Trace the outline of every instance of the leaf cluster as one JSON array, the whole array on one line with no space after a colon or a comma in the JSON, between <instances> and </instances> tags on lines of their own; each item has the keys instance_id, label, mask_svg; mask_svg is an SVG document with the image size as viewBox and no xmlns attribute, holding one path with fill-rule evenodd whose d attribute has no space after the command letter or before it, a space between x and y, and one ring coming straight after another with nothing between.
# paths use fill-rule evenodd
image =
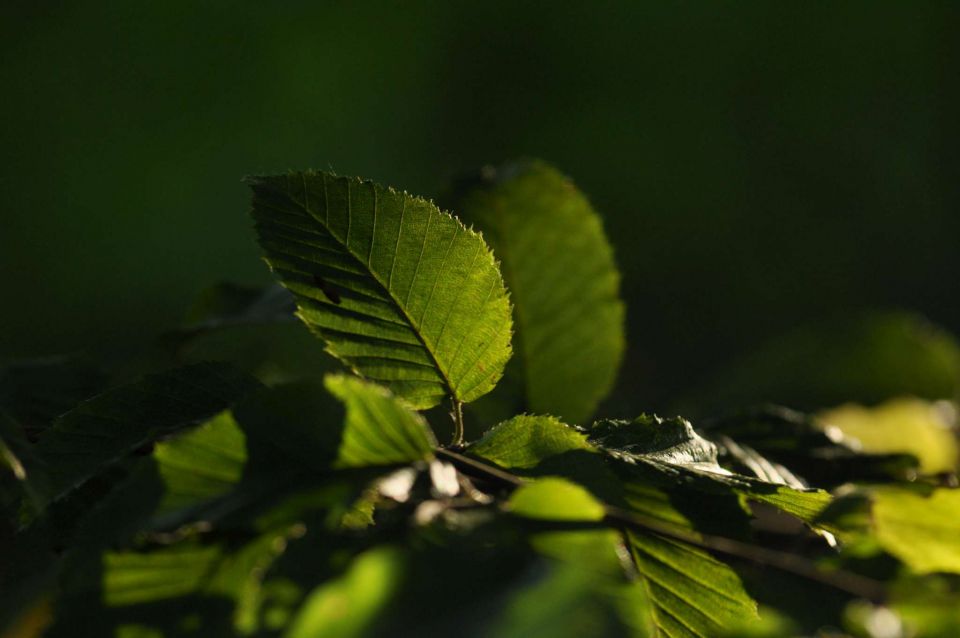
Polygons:
<instances>
[{"instance_id":1,"label":"leaf cluster","mask_svg":"<svg viewBox=\"0 0 960 638\"><path fill-rule=\"evenodd\" d=\"M864 371L809 386L786 374L805 412L751 402L777 387L771 361L790 366L817 340L805 334L771 346L725 378L691 392L692 414L709 411L709 397L732 397L746 408L691 421L645 414L626 419L594 417L615 383L625 347L623 302L612 250L593 206L567 177L542 162L525 160L461 180L447 195L456 217L429 201L364 180L311 171L250 178L253 222L267 264L280 284L263 290L223 284L205 293L179 327L121 363L77 357L9 364L0 374L0 498L3 504L0 636L551 636L775 636L809 634L828 627L856 636L953 636L960 630L960 491L956 491L955 350L941 334L933 344L907 329L916 319L899 315L870 320L831 347L849 372L863 356L923 348L930 365L902 384L888 378L874 385ZM841 406L817 397L844 391L847 399L886 404Z\"/></svg>"}]
</instances>

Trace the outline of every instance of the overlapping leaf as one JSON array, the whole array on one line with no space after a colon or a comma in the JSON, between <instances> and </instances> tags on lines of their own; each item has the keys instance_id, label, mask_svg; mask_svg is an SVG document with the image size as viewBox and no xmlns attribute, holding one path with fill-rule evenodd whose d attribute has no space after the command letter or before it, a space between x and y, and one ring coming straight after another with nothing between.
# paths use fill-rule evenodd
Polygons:
<instances>
[{"instance_id":1,"label":"overlapping leaf","mask_svg":"<svg viewBox=\"0 0 960 638\"><path fill-rule=\"evenodd\" d=\"M587 487L606 502L629 510L647 519L658 522L680 534L695 533L693 525L672 500L671 487L685 472L697 476L710 470L696 464L704 464L698 442L671 428L658 432L641 431L638 435L649 434L643 448L641 438L615 424L601 427L598 432L606 432L607 443L622 445L621 451L601 449L589 442L586 435L550 417L519 417L496 427L470 449L471 453L522 474L537 476L563 475ZM651 605L651 619L658 635L707 637L756 615L756 606L733 571L701 549L687 543L649 533L632 532L625 536L636 568L644 583ZM640 476L635 472L640 454L645 450L650 453L649 467L656 473ZM708 493L699 495L699 507L721 497L716 486L708 482ZM697 480L692 484L680 479L684 490L695 490L704 485ZM720 477L735 478L718 467ZM723 492L732 493L733 487L723 483ZM671 449L685 443L683 451ZM694 464L693 468L684 467L685 461ZM595 513L588 504L583 509ZM538 511L539 519L546 516Z\"/></svg>"},{"instance_id":2,"label":"overlapping leaf","mask_svg":"<svg viewBox=\"0 0 960 638\"><path fill-rule=\"evenodd\" d=\"M571 180L544 162L521 162L484 170L480 182L465 190L454 209L481 229L502 264L504 276L512 297L517 334L515 358L508 370L508 382L516 378L523 387L524 404L516 407L543 414L554 414L576 423L588 418L613 385L624 348L624 306L619 297L619 275L598 215Z\"/></svg>"},{"instance_id":3,"label":"overlapping leaf","mask_svg":"<svg viewBox=\"0 0 960 638\"><path fill-rule=\"evenodd\" d=\"M381 382L418 409L432 407L447 397L466 403L492 390L510 356L511 321L510 305L497 264L481 236L425 200L362 180L312 172L249 179L254 192L253 213L259 238L268 263L284 285L294 293L300 318L327 343L328 350L367 378Z\"/></svg>"},{"instance_id":4,"label":"overlapping leaf","mask_svg":"<svg viewBox=\"0 0 960 638\"><path fill-rule=\"evenodd\" d=\"M331 393L344 402L347 408L346 422L335 465L342 468L397 464L428 459L432 456L436 443L432 433L422 416L408 408L390 394L385 388L353 377L343 376L330 376L325 385Z\"/></svg>"},{"instance_id":5,"label":"overlapping leaf","mask_svg":"<svg viewBox=\"0 0 960 638\"><path fill-rule=\"evenodd\" d=\"M226 364L197 364L163 373L147 376L137 382L116 388L83 403L58 419L52 428L44 433L36 447L36 455L48 466L51 481L50 496L54 498L62 495L96 473L103 465L116 460L161 436L201 422L228 407L258 386L256 380Z\"/></svg>"},{"instance_id":6,"label":"overlapping leaf","mask_svg":"<svg viewBox=\"0 0 960 638\"><path fill-rule=\"evenodd\" d=\"M937 489L927 496L908 489L887 487L871 491L872 511L872 525L876 538L882 547L919 573L946 572L960 574L960 489Z\"/></svg>"},{"instance_id":7,"label":"overlapping leaf","mask_svg":"<svg viewBox=\"0 0 960 638\"><path fill-rule=\"evenodd\" d=\"M917 459L911 455L900 453L878 454L868 453L858 441L844 434L839 428L833 427L813 416L779 406L770 405L751 408L699 424L702 432L731 452L726 441L733 441L742 448L754 450L770 463L751 471L748 458L739 459L732 453L730 461L763 478L773 464L772 473L782 475L785 468L804 476L816 476L819 485L828 486L856 480L866 481L903 480L913 475L917 466Z\"/></svg>"},{"instance_id":8,"label":"overlapping leaf","mask_svg":"<svg viewBox=\"0 0 960 638\"><path fill-rule=\"evenodd\" d=\"M647 468L655 470L662 478L697 489L716 493L731 492L772 505L807 522L813 522L830 500L830 495L821 490L807 489L797 483L792 484L781 476L774 474L768 476L772 481L734 474L718 465L716 445L699 435L687 420L680 418L666 419L644 415L632 421L607 420L596 423L589 432L590 440L618 459L641 470Z\"/></svg>"}]
</instances>

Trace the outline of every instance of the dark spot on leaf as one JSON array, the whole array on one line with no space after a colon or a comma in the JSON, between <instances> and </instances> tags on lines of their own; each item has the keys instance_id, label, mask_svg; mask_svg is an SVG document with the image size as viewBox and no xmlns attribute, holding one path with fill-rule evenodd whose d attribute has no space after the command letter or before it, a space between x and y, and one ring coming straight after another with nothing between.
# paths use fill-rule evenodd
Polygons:
<instances>
[{"instance_id":1,"label":"dark spot on leaf","mask_svg":"<svg viewBox=\"0 0 960 638\"><path fill-rule=\"evenodd\" d=\"M333 285L326 281L319 275L313 274L313 283L319 288L328 299L331 302L338 305L341 303L341 297Z\"/></svg>"}]
</instances>

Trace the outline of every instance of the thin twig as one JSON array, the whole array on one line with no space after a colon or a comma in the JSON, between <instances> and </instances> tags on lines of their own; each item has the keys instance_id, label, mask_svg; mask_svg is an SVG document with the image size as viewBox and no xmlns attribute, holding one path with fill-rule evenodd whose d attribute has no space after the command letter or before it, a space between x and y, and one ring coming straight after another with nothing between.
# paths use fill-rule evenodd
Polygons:
<instances>
[{"instance_id":1,"label":"thin twig","mask_svg":"<svg viewBox=\"0 0 960 638\"><path fill-rule=\"evenodd\" d=\"M454 434L452 443L452 447L461 448L464 444L464 436L465 434L463 410L463 403L455 398L451 397L452 411L450 413L454 423Z\"/></svg>"},{"instance_id":2,"label":"thin twig","mask_svg":"<svg viewBox=\"0 0 960 638\"><path fill-rule=\"evenodd\" d=\"M883 602L886 598L885 586L878 581L849 571L820 569L813 561L795 554L788 553L719 536L707 535L668 525L633 512L605 504L606 515L602 522L603 526L609 527L638 529L683 542L705 549L779 569L877 603ZM524 485L527 481L521 477L450 450L437 450L437 455L445 458L466 474L487 479L511 489Z\"/></svg>"}]
</instances>

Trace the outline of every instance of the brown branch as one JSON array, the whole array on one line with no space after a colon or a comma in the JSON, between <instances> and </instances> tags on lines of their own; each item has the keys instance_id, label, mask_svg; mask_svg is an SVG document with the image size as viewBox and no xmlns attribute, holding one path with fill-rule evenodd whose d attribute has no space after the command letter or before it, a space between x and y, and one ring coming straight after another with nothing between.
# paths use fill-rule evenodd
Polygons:
<instances>
[{"instance_id":1,"label":"brown branch","mask_svg":"<svg viewBox=\"0 0 960 638\"><path fill-rule=\"evenodd\" d=\"M886 590L881 582L844 570L823 570L812 561L801 556L739 541L719 536L707 535L668 525L630 511L605 504L606 515L601 524L606 527L633 528L687 543L702 548L778 569L834 588L876 603L886 600ZM440 449L435 453L450 462L467 475L492 481L510 489L514 489L525 484L527 480L506 471L450 450Z\"/></svg>"}]
</instances>

